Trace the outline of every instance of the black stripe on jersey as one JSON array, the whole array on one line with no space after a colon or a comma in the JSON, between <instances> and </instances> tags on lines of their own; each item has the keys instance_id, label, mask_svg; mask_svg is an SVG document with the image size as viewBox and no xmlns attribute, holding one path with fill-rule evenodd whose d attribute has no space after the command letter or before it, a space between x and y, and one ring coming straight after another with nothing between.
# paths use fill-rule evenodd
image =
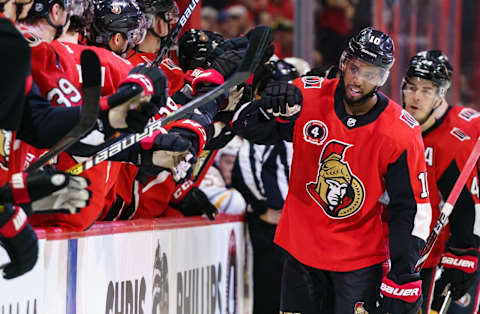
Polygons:
<instances>
[{"instance_id":1,"label":"black stripe on jersey","mask_svg":"<svg viewBox=\"0 0 480 314\"><path fill-rule=\"evenodd\" d=\"M349 115L346 111L343 99L344 90L342 81L340 81L336 88L334 97L334 101L335 111L338 117L345 126L350 129L363 126L371 123L375 121L382 112L384 111L388 104L388 98L382 94L377 92L377 102L371 110L365 114L361 115ZM354 125L348 125L346 121L353 119L356 121Z\"/></svg>"},{"instance_id":2,"label":"black stripe on jersey","mask_svg":"<svg viewBox=\"0 0 480 314\"><path fill-rule=\"evenodd\" d=\"M419 257L419 251L425 242L421 239L416 237L411 234L414 226L414 221L417 210L417 205L412 188L407 159L407 153L405 150L395 162L389 165L387 171L385 178L386 189L390 197L390 201L387 207L387 213L389 229L389 237L390 257L392 264L391 272L397 275L408 274L413 273L414 266Z\"/></svg>"},{"instance_id":3,"label":"black stripe on jersey","mask_svg":"<svg viewBox=\"0 0 480 314\"><path fill-rule=\"evenodd\" d=\"M456 248L467 248L478 247L479 242L478 237L474 235L473 231L475 219L475 204L472 196L469 192L467 186L464 186L451 214L449 217L450 230L451 234L447 245ZM449 194L460 174L460 170L455 161L452 161L436 183L445 201Z\"/></svg>"}]
</instances>

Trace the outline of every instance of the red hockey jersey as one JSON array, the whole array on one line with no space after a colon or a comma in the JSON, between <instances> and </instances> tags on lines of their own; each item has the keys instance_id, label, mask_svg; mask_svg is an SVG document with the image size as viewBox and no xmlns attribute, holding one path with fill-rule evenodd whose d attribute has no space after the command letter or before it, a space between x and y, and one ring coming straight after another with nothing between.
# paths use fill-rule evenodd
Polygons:
<instances>
[{"instance_id":1,"label":"red hockey jersey","mask_svg":"<svg viewBox=\"0 0 480 314\"><path fill-rule=\"evenodd\" d=\"M450 108L431 128L423 132L428 178L428 184L432 209L432 229L440 214L441 206L448 196L472 150L478 136L479 130L473 121L480 114L469 107L456 106ZM480 218L476 213L475 209L479 207L479 196L478 175L476 169L471 174L456 203L453 211L449 219L449 224L441 232L424 266L428 268L435 267L439 262L442 254L445 249L446 241L450 238L449 245L460 248L478 247L478 242Z\"/></svg>"},{"instance_id":2,"label":"red hockey jersey","mask_svg":"<svg viewBox=\"0 0 480 314\"><path fill-rule=\"evenodd\" d=\"M164 58L162 62L160 63L160 67L164 73L168 80L169 97L171 96L183 87L184 83L184 74L181 68L174 64L172 60L168 58ZM143 63L152 63L157 54L153 53L137 52L128 57L128 59L132 64L137 65Z\"/></svg>"},{"instance_id":3,"label":"red hockey jersey","mask_svg":"<svg viewBox=\"0 0 480 314\"><path fill-rule=\"evenodd\" d=\"M378 103L366 114L359 116L348 115L344 107L341 88L337 88L339 80L327 80L317 77L302 77L293 82L303 93L303 109L293 129L293 145L294 149L289 189L274 241L304 264L316 268L333 271L353 271L385 261L388 257L387 246L389 245L393 272L411 272L418 257L418 251L428 235L431 213L426 182L426 171L423 145L420 128L414 118L395 103L378 92ZM384 237L381 215L382 210L378 200L385 190L390 194L390 203L387 208L390 236L389 241Z\"/></svg>"}]
</instances>

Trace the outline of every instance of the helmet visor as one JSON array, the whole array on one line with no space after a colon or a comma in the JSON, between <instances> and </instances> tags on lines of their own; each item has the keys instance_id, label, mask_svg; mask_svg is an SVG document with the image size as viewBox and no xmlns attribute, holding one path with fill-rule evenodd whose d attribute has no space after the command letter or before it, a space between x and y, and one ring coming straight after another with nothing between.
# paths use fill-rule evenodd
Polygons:
<instances>
[{"instance_id":1,"label":"helmet visor","mask_svg":"<svg viewBox=\"0 0 480 314\"><path fill-rule=\"evenodd\" d=\"M343 61L343 71L348 73L353 76L355 76L364 81L372 85L377 86L383 86L388 78L389 72L387 69L370 64L354 58L348 58Z\"/></svg>"},{"instance_id":2,"label":"helmet visor","mask_svg":"<svg viewBox=\"0 0 480 314\"><path fill-rule=\"evenodd\" d=\"M437 87L429 81L418 77L414 77L412 78L405 78L402 84L402 89L404 100L405 101L413 97L419 99L423 103L430 103L434 101L436 97L440 96L437 91Z\"/></svg>"}]
</instances>

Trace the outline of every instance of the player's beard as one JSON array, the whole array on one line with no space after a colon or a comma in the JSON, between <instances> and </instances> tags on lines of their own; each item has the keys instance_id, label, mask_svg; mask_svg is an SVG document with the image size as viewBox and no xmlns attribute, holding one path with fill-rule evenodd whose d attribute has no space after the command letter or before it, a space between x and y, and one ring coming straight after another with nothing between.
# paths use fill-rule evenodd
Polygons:
<instances>
[{"instance_id":1,"label":"player's beard","mask_svg":"<svg viewBox=\"0 0 480 314\"><path fill-rule=\"evenodd\" d=\"M373 97L376 93L377 89L376 87L371 90L371 91L357 99L351 99L346 96L347 94L345 88L345 83L343 79L341 76L340 81L340 85L342 89L343 97L348 106L354 107L362 104L366 101L371 97Z\"/></svg>"}]
</instances>

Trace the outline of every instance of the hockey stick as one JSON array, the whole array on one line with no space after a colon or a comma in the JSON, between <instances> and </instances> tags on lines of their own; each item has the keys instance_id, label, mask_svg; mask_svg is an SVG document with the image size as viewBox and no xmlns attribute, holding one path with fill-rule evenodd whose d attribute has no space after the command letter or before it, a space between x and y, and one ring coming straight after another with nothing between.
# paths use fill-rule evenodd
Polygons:
<instances>
[{"instance_id":1,"label":"hockey stick","mask_svg":"<svg viewBox=\"0 0 480 314\"><path fill-rule=\"evenodd\" d=\"M178 22L175 26L169 33L165 43L160 49L150 67L158 66L163 59L167 54L170 48L172 47L178 36L178 35L187 22L200 0L191 0L189 4L188 4Z\"/></svg>"},{"instance_id":2,"label":"hockey stick","mask_svg":"<svg viewBox=\"0 0 480 314\"><path fill-rule=\"evenodd\" d=\"M191 101L168 116L158 120L148 125L142 133L133 134L125 137L115 142L86 160L78 164L66 171L73 174L79 174L106 160L133 145L143 139L151 135L154 131L159 130L168 123L179 119L190 113L195 109L215 99L219 96L227 92L233 87L247 80L249 76L253 73L259 64L264 53L269 43L268 39L271 35L271 28L264 26L258 26L253 30L250 38L249 45L244 58L237 70L229 79L209 92Z\"/></svg>"},{"instance_id":3,"label":"hockey stick","mask_svg":"<svg viewBox=\"0 0 480 314\"><path fill-rule=\"evenodd\" d=\"M462 190L480 155L480 138L479 136L465 164L446 201L442 207L440 216L435 224L433 229L428 237L425 245L420 253L420 257L415 266L415 271L419 272L427 259L433 247L438 236L443 228L446 224L449 216L453 210L455 204ZM440 308L438 314L446 314L452 300L451 290L447 288L442 294L444 295L444 299Z\"/></svg>"},{"instance_id":4,"label":"hockey stick","mask_svg":"<svg viewBox=\"0 0 480 314\"><path fill-rule=\"evenodd\" d=\"M75 126L58 142L46 153L29 166L25 171L29 174L33 173L50 160L61 152L65 150L81 138L94 127L100 107L99 106L99 102L101 91L101 85L100 62L95 52L87 49L82 52L81 57L81 63L83 84L82 95L83 101L79 120Z\"/></svg>"},{"instance_id":5,"label":"hockey stick","mask_svg":"<svg viewBox=\"0 0 480 314\"><path fill-rule=\"evenodd\" d=\"M419 272L423 266L429 255L440 232L445 225L462 190L480 155L480 136L476 142L461 172L446 201L442 207L440 215L426 241L425 245L420 252L420 257L415 266L415 271Z\"/></svg>"},{"instance_id":6,"label":"hockey stick","mask_svg":"<svg viewBox=\"0 0 480 314\"><path fill-rule=\"evenodd\" d=\"M195 166L193 171L192 178L177 186L177 190L173 193L172 198L173 198L172 202L176 203L183 199L193 187L198 187L208 171L208 170L213 163L218 152L218 150L212 150L208 151L202 151Z\"/></svg>"},{"instance_id":7,"label":"hockey stick","mask_svg":"<svg viewBox=\"0 0 480 314\"><path fill-rule=\"evenodd\" d=\"M451 291L452 290L448 290L444 298L444 302L443 302L441 307L438 313L439 314L446 314L448 310L452 300Z\"/></svg>"}]
</instances>

